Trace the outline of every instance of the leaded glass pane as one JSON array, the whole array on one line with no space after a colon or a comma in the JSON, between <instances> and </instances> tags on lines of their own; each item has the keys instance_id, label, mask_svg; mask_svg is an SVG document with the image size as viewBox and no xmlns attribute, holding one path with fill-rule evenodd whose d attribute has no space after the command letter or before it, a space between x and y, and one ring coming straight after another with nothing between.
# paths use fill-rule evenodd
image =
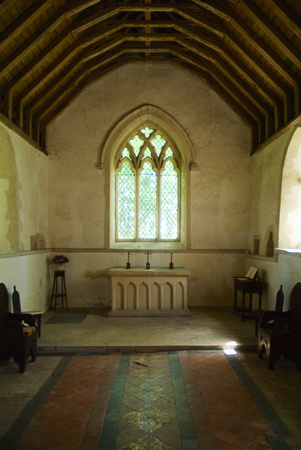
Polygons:
<instances>
[{"instance_id":1,"label":"leaded glass pane","mask_svg":"<svg viewBox=\"0 0 301 450\"><path fill-rule=\"evenodd\" d=\"M144 143L144 142L137 134L134 138L129 141L129 142L133 149L135 156L137 157L140 151L140 149Z\"/></svg>"},{"instance_id":2,"label":"leaded glass pane","mask_svg":"<svg viewBox=\"0 0 301 450\"><path fill-rule=\"evenodd\" d=\"M169 157L173 157L173 152L170 147L168 147L165 153L164 159L167 159Z\"/></svg>"},{"instance_id":3,"label":"leaded glass pane","mask_svg":"<svg viewBox=\"0 0 301 450\"><path fill-rule=\"evenodd\" d=\"M178 239L178 210L179 206L178 193L178 175L171 161L167 161L164 169L161 174L161 185L160 224L160 239Z\"/></svg>"},{"instance_id":4,"label":"leaded glass pane","mask_svg":"<svg viewBox=\"0 0 301 450\"><path fill-rule=\"evenodd\" d=\"M132 170L130 164L127 162L123 162L121 171L118 173L117 190L117 194L118 198L117 205L117 221L118 239L135 239L135 174Z\"/></svg>"},{"instance_id":5,"label":"leaded glass pane","mask_svg":"<svg viewBox=\"0 0 301 450\"><path fill-rule=\"evenodd\" d=\"M148 146L144 152L142 159L144 159L148 157L153 159L152 156L150 149L149 150Z\"/></svg>"},{"instance_id":6,"label":"leaded glass pane","mask_svg":"<svg viewBox=\"0 0 301 450\"><path fill-rule=\"evenodd\" d=\"M157 229L157 175L152 166L150 162L145 162L142 170L139 177L139 239L156 239Z\"/></svg>"},{"instance_id":7,"label":"leaded glass pane","mask_svg":"<svg viewBox=\"0 0 301 450\"><path fill-rule=\"evenodd\" d=\"M145 135L146 138L150 138L149 137L153 132L154 130L150 128L148 126L142 129L141 128L141 132Z\"/></svg>"},{"instance_id":8,"label":"leaded glass pane","mask_svg":"<svg viewBox=\"0 0 301 450\"><path fill-rule=\"evenodd\" d=\"M166 142L158 133L155 138L151 140L151 142L155 149L157 156L159 157L162 150L162 148Z\"/></svg>"},{"instance_id":9,"label":"leaded glass pane","mask_svg":"<svg viewBox=\"0 0 301 450\"><path fill-rule=\"evenodd\" d=\"M129 149L128 151L127 147L125 147L122 153L122 158L128 157L127 158L131 159Z\"/></svg>"}]
</instances>

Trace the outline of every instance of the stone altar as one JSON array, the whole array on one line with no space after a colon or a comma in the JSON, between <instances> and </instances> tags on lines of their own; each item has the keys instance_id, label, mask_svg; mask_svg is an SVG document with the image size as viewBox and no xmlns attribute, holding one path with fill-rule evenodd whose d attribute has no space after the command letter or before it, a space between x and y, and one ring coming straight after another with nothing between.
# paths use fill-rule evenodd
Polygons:
<instances>
[{"instance_id":1,"label":"stone altar","mask_svg":"<svg viewBox=\"0 0 301 450\"><path fill-rule=\"evenodd\" d=\"M112 298L112 302L110 315L123 316L189 316L190 312L187 306L187 279L190 274L189 270L180 267L172 269L156 267L148 269L140 267L136 267L128 269L120 267L110 268L108 273L111 278Z\"/></svg>"}]
</instances>

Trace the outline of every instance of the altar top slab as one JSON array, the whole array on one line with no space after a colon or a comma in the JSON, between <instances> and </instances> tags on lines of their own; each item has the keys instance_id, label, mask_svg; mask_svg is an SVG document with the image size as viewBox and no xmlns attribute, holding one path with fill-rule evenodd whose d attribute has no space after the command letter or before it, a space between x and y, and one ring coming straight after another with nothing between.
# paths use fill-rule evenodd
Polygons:
<instances>
[{"instance_id":1,"label":"altar top slab","mask_svg":"<svg viewBox=\"0 0 301 450\"><path fill-rule=\"evenodd\" d=\"M146 277L144 276L153 277L166 277L164 276L173 277L187 277L191 274L189 270L182 267L178 267L171 269L164 267L154 267L147 269L144 267L133 267L129 269L122 267L114 267L109 269L108 273L110 277L117 276L127 276L134 277L139 276Z\"/></svg>"}]
</instances>

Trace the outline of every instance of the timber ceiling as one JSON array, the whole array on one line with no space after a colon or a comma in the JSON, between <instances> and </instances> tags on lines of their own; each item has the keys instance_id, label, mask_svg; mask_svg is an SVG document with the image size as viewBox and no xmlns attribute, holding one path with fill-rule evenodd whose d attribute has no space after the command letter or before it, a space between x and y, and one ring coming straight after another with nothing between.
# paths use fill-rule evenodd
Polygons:
<instances>
[{"instance_id":1,"label":"timber ceiling","mask_svg":"<svg viewBox=\"0 0 301 450\"><path fill-rule=\"evenodd\" d=\"M253 151L300 116L301 106L301 0L118 0L114 1L98 0L1 0L0 5L0 59L1 113L40 145L45 146L46 126L90 83L125 64L136 62L166 63L180 67L204 81L228 103L253 130Z\"/></svg>"}]
</instances>

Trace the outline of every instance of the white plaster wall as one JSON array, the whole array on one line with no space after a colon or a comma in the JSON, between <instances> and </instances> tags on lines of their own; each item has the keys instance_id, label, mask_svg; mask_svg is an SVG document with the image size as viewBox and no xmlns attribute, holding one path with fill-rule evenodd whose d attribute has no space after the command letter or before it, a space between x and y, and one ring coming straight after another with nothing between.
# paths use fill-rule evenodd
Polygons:
<instances>
[{"instance_id":1,"label":"white plaster wall","mask_svg":"<svg viewBox=\"0 0 301 450\"><path fill-rule=\"evenodd\" d=\"M251 159L251 177L252 181L251 196L251 204L249 232L249 240L248 247L253 250L253 241L255 235L260 239L260 255L266 256L266 246L270 231L273 231L275 247L278 247L279 225L279 214L281 193L282 171L284 159L288 143L290 141L293 130L290 130L262 150L254 154Z\"/></svg>"},{"instance_id":2,"label":"white plaster wall","mask_svg":"<svg viewBox=\"0 0 301 450\"><path fill-rule=\"evenodd\" d=\"M106 194L108 187L105 178L105 173L95 168L101 146L109 130L123 117L131 111L145 104L155 105L174 117L187 133L195 148L200 171L191 175L191 218L190 227L192 248L245 248L247 244L250 192L250 130L230 108L212 91L202 82L184 71L168 65L130 64L117 70L85 89L79 97L47 128L47 147L49 154L49 208L51 220L51 247L99 248L105 246L105 219L110 212Z\"/></svg>"},{"instance_id":3,"label":"white plaster wall","mask_svg":"<svg viewBox=\"0 0 301 450\"><path fill-rule=\"evenodd\" d=\"M0 238L1 245L0 252L0 281L6 285L11 299L14 284L20 293L21 301L22 310L47 309L47 305L49 286L49 267L47 261L47 252L30 252L33 241L32 237L45 240L47 246L48 234L48 167L47 156L39 151L15 132L0 122L0 159L1 163L0 178L2 182L1 187L1 197L3 201L0 204L1 211Z\"/></svg>"},{"instance_id":4,"label":"white plaster wall","mask_svg":"<svg viewBox=\"0 0 301 450\"><path fill-rule=\"evenodd\" d=\"M5 284L9 294L10 310L13 311L11 294L15 285L20 295L21 310L25 311L40 310L47 310L49 307L49 292L52 281L49 260L49 253L41 251L22 255L19 254L7 256L0 256L0 271L1 277L0 281Z\"/></svg>"},{"instance_id":5,"label":"white plaster wall","mask_svg":"<svg viewBox=\"0 0 301 450\"><path fill-rule=\"evenodd\" d=\"M263 301L263 307L267 309L275 309L276 294L282 283L285 296L284 303L284 309L288 309L290 293L294 285L301 280L301 260L300 256L292 254L275 252L275 258L265 258L268 238L271 231L273 232L275 248L279 246L279 230L280 206L282 179L282 173L284 161L288 145L295 130L291 129L276 140L251 157L251 163L252 189L251 196L251 204L249 234L249 248L253 249L253 244L254 236L260 238L260 257L252 256L247 259L247 267L254 266L259 268L261 279L265 282Z\"/></svg>"},{"instance_id":6,"label":"white plaster wall","mask_svg":"<svg viewBox=\"0 0 301 450\"><path fill-rule=\"evenodd\" d=\"M1 224L0 228L2 251L8 251L31 250L32 236L40 235L40 240L44 239L47 246L48 232L48 165L47 156L39 151L12 130L0 123L0 137L1 159L5 157L5 161L2 161L2 166L8 170L1 170L1 179L8 180L1 194L6 199L5 203L1 203L1 215L4 220ZM1 148L1 144L5 145L5 150Z\"/></svg>"}]
</instances>

